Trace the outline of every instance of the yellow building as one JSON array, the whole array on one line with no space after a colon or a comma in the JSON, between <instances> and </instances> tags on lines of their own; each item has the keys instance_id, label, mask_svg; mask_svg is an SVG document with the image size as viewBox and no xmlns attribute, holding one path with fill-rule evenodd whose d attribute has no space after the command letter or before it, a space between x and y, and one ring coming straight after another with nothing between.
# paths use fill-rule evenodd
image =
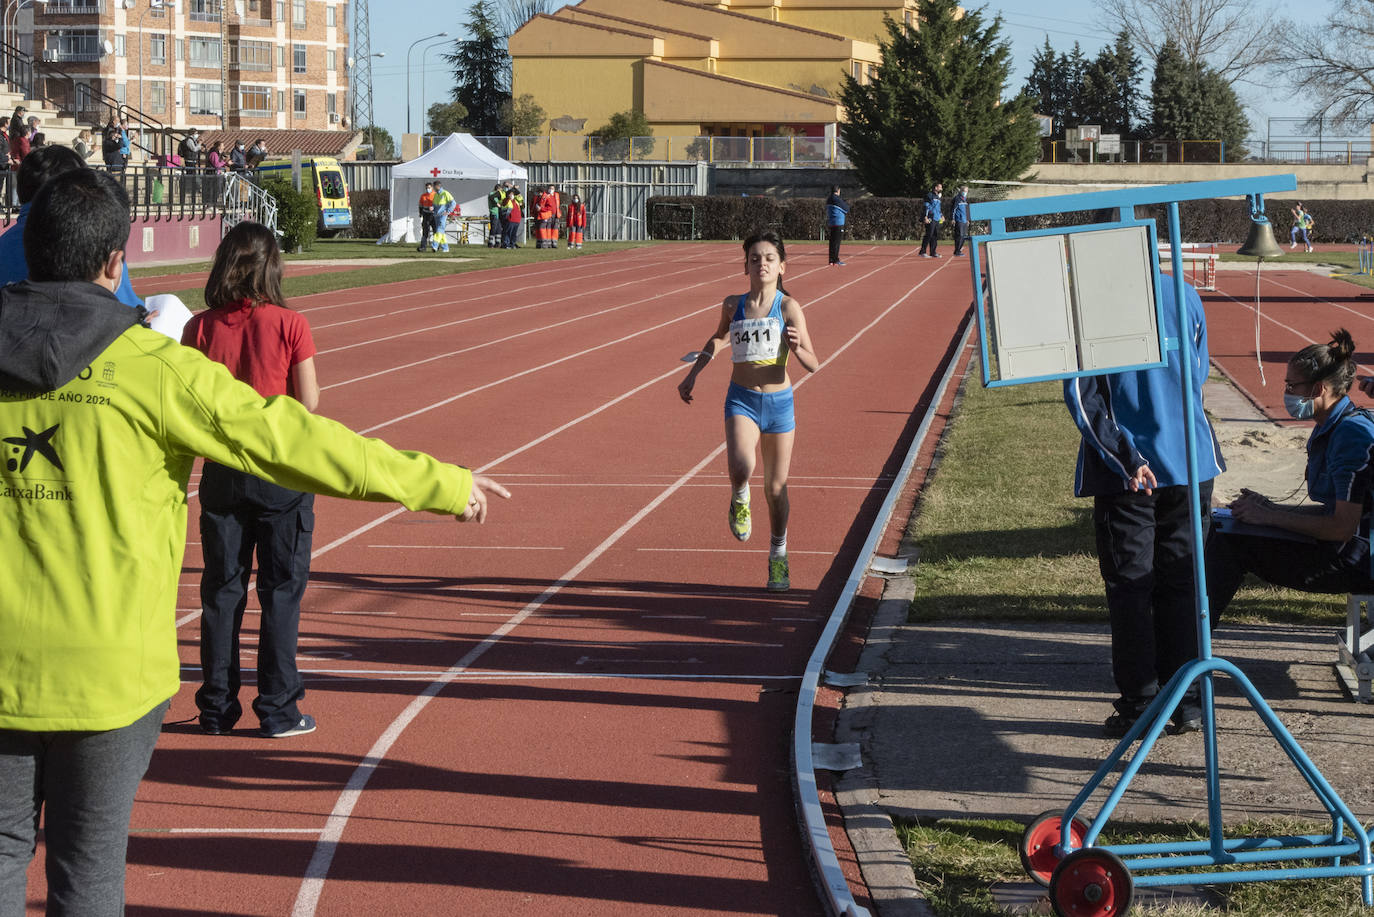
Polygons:
<instances>
[{"instance_id":1,"label":"yellow building","mask_svg":"<svg viewBox=\"0 0 1374 917\"><path fill-rule=\"evenodd\" d=\"M881 60L877 40L884 35L883 16L909 23L917 0L582 0L548 15L535 16L509 38L514 96L531 95L560 130L579 135L605 124L615 112L642 110L657 137L748 137L787 134L833 141L843 111L838 98L845 73L867 82Z\"/></svg>"}]
</instances>

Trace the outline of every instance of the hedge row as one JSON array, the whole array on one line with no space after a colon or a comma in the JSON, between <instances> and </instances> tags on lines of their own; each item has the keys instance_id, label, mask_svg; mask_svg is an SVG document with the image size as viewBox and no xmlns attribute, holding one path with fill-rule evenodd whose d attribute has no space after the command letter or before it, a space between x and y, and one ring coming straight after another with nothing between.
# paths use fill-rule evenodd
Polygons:
<instances>
[{"instance_id":1,"label":"hedge row","mask_svg":"<svg viewBox=\"0 0 1374 917\"><path fill-rule=\"evenodd\" d=\"M822 240L825 235L824 200L817 198L777 200L764 196L716 196L664 196L649 198L647 215L650 236L655 239L741 239L760 228L772 228L787 240ZM846 226L849 237L862 240L915 240L921 237L922 200L912 198L864 198L852 202ZM1242 243L1248 236L1250 220L1244 200L1210 200L1180 202L1180 219L1185 239ZM1350 242L1374 233L1374 201L1315 200L1304 203L1314 219L1313 241ZM1073 212L1007 220L1008 231L1067 226L1092 220L1092 212ZM1277 239L1286 240L1293 222L1290 201L1270 198L1265 204ZM1137 208L1138 217L1155 219L1162 233L1167 225L1167 208L1162 205ZM988 231L985 223L972 226L975 233Z\"/></svg>"},{"instance_id":2,"label":"hedge row","mask_svg":"<svg viewBox=\"0 0 1374 917\"><path fill-rule=\"evenodd\" d=\"M362 239L377 239L388 233L390 228L390 190L379 189L350 192L350 199L353 222L351 236Z\"/></svg>"},{"instance_id":3,"label":"hedge row","mask_svg":"<svg viewBox=\"0 0 1374 917\"><path fill-rule=\"evenodd\" d=\"M825 207L823 198L801 198L778 200L765 196L717 196L661 196L650 198L646 209L650 238L672 240L695 239L741 239L760 227L774 229L786 240L820 240L825 238ZM923 205L919 198L864 198L851 202L846 227L852 238L883 240L919 239L922 232L921 218Z\"/></svg>"}]
</instances>

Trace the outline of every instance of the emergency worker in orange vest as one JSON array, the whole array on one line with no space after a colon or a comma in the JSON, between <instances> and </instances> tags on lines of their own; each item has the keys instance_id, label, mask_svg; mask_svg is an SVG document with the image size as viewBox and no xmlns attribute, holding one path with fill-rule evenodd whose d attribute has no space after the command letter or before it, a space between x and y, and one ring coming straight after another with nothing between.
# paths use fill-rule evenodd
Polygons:
<instances>
[{"instance_id":1,"label":"emergency worker in orange vest","mask_svg":"<svg viewBox=\"0 0 1374 917\"><path fill-rule=\"evenodd\" d=\"M584 230L587 225L587 209L577 193L574 193L567 209L568 248L582 249L583 245Z\"/></svg>"},{"instance_id":2,"label":"emergency worker in orange vest","mask_svg":"<svg viewBox=\"0 0 1374 917\"><path fill-rule=\"evenodd\" d=\"M423 252L431 249L431 236L435 229L433 202L433 185L430 181L424 185L424 191L419 199L419 214L421 226L421 237L417 251Z\"/></svg>"}]
</instances>

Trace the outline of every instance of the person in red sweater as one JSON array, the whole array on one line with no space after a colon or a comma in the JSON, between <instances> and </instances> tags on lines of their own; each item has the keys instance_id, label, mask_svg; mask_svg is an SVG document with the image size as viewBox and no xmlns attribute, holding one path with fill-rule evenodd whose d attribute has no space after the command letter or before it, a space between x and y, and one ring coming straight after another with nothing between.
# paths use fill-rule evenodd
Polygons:
<instances>
[{"instance_id":1,"label":"person in red sweater","mask_svg":"<svg viewBox=\"0 0 1374 917\"><path fill-rule=\"evenodd\" d=\"M257 697L252 704L264 738L309 734L317 727L313 717L301 713L297 704L305 693L296 662L300 604L309 576L314 495L292 490L206 460L200 486L203 555L201 639L202 686L196 693L201 729L212 736L228 733L243 713L237 697L240 685L239 635L256 548L261 619L257 663ZM204 289L207 309L193 317L185 327L181 342L226 365L234 376L265 397L289 395L313 412L320 402L312 336L306 317L284 306L280 252L273 232L259 223L240 222L223 238Z\"/></svg>"},{"instance_id":2,"label":"person in red sweater","mask_svg":"<svg viewBox=\"0 0 1374 917\"><path fill-rule=\"evenodd\" d=\"M519 195L513 187L506 197L505 209L508 213L505 224L505 236L503 244L504 248L518 248L517 239L519 238L523 215Z\"/></svg>"}]
</instances>

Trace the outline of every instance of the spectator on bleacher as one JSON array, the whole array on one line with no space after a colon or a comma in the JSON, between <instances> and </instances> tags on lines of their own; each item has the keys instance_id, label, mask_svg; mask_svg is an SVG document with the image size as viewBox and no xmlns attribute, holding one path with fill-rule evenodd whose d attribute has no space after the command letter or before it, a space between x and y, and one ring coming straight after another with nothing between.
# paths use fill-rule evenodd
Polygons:
<instances>
[{"instance_id":1,"label":"spectator on bleacher","mask_svg":"<svg viewBox=\"0 0 1374 917\"><path fill-rule=\"evenodd\" d=\"M112 113L102 133L102 158L109 171L116 174L121 174L128 160L123 151L123 137L118 123Z\"/></svg>"},{"instance_id":2,"label":"spectator on bleacher","mask_svg":"<svg viewBox=\"0 0 1374 917\"><path fill-rule=\"evenodd\" d=\"M184 139L180 143L178 147L178 154L182 157L184 169L189 172L194 172L199 169L202 149L198 130L192 126Z\"/></svg>"},{"instance_id":3,"label":"spectator on bleacher","mask_svg":"<svg viewBox=\"0 0 1374 917\"><path fill-rule=\"evenodd\" d=\"M229 155L229 170L236 173L241 173L247 170L247 152L241 139L236 141Z\"/></svg>"},{"instance_id":4,"label":"spectator on bleacher","mask_svg":"<svg viewBox=\"0 0 1374 917\"><path fill-rule=\"evenodd\" d=\"M15 159L15 152L14 145L19 137L23 136L25 129L25 115L27 110L22 105L17 107L9 121L6 132L8 141L9 153L13 168L17 171L18 163Z\"/></svg>"},{"instance_id":5,"label":"spectator on bleacher","mask_svg":"<svg viewBox=\"0 0 1374 917\"><path fill-rule=\"evenodd\" d=\"M132 155L131 142L131 137L127 120L122 120L119 125L121 153L126 163L130 160Z\"/></svg>"},{"instance_id":6,"label":"spectator on bleacher","mask_svg":"<svg viewBox=\"0 0 1374 917\"><path fill-rule=\"evenodd\" d=\"M1347 395L1356 378L1355 344L1349 332L1340 328L1329 343L1308 345L1292 357L1286 367L1284 407L1293 419L1313 421L1314 430L1307 442L1307 499L1295 504L1278 503L1246 488L1230 506L1232 517L1250 526L1271 528L1273 535L1216 531L1207 542L1207 583L1213 623L1217 622L1248 572L1271 584L1313 593L1374 593L1369 554L1370 497L1374 490L1370 459L1374 451L1374 416L1352 403Z\"/></svg>"},{"instance_id":7,"label":"spectator on bleacher","mask_svg":"<svg viewBox=\"0 0 1374 917\"><path fill-rule=\"evenodd\" d=\"M247 157L247 164L249 169L255 169L268 157L268 150L266 146L265 139L259 137L248 150Z\"/></svg>"},{"instance_id":8,"label":"spectator on bleacher","mask_svg":"<svg viewBox=\"0 0 1374 917\"><path fill-rule=\"evenodd\" d=\"M217 174L222 173L226 170L228 164L223 154L221 141L215 141L210 147L207 156L206 171Z\"/></svg>"},{"instance_id":9,"label":"spectator on bleacher","mask_svg":"<svg viewBox=\"0 0 1374 917\"><path fill-rule=\"evenodd\" d=\"M73 148L83 160L88 160L94 151L92 144L92 136L89 129L82 129L73 142Z\"/></svg>"},{"instance_id":10,"label":"spectator on bleacher","mask_svg":"<svg viewBox=\"0 0 1374 917\"><path fill-rule=\"evenodd\" d=\"M37 149L46 145L46 138L44 133L36 130L32 135L30 143L30 151Z\"/></svg>"},{"instance_id":11,"label":"spectator on bleacher","mask_svg":"<svg viewBox=\"0 0 1374 917\"><path fill-rule=\"evenodd\" d=\"M5 207L12 207L18 205L14 190L14 179L11 169L11 161L9 151L9 142L7 124L0 124L0 199Z\"/></svg>"},{"instance_id":12,"label":"spectator on bleacher","mask_svg":"<svg viewBox=\"0 0 1374 917\"><path fill-rule=\"evenodd\" d=\"M16 113L16 117L11 119L9 135L9 152L12 169L17 170L22 163L23 159L31 149L31 141L33 129L33 123L36 119L32 118L25 120L19 116L18 112L24 109L19 109Z\"/></svg>"}]
</instances>

